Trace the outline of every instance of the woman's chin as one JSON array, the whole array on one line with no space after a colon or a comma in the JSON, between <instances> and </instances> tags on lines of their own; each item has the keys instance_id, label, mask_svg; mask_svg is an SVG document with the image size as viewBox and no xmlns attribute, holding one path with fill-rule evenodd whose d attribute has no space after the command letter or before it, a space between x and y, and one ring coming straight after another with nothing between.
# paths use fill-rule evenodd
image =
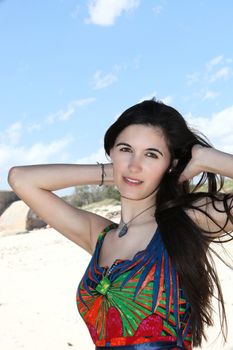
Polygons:
<instances>
[{"instance_id":1,"label":"woman's chin","mask_svg":"<svg viewBox=\"0 0 233 350\"><path fill-rule=\"evenodd\" d=\"M121 195L121 197L122 199L133 200L135 201L143 199L144 198L139 197L139 196Z\"/></svg>"},{"instance_id":2,"label":"woman's chin","mask_svg":"<svg viewBox=\"0 0 233 350\"><path fill-rule=\"evenodd\" d=\"M129 193L125 191L121 191L120 194L121 198L124 199L138 201L143 200L151 196L151 193L142 193L144 192L139 193L135 194L137 193Z\"/></svg>"}]
</instances>

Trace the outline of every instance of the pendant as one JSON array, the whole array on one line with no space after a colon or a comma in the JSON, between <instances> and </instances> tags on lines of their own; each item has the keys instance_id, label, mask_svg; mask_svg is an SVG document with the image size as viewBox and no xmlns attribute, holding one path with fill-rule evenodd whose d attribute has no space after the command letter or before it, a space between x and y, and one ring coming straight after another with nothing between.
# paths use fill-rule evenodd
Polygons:
<instances>
[{"instance_id":1,"label":"pendant","mask_svg":"<svg viewBox=\"0 0 233 350\"><path fill-rule=\"evenodd\" d=\"M121 229L118 235L120 238L126 234L128 230L128 228L126 224L124 224L124 225Z\"/></svg>"},{"instance_id":2,"label":"pendant","mask_svg":"<svg viewBox=\"0 0 233 350\"><path fill-rule=\"evenodd\" d=\"M107 294L109 287L110 289L111 283L107 276L104 276L97 286L96 286L95 290L99 292L100 294L105 295Z\"/></svg>"}]
</instances>

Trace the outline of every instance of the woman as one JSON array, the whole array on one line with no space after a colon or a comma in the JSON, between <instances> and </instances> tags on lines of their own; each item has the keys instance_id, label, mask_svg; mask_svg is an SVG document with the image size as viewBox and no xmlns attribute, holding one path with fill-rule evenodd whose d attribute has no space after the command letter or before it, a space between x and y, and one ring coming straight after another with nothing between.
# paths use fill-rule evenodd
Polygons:
<instances>
[{"instance_id":1,"label":"woman","mask_svg":"<svg viewBox=\"0 0 233 350\"><path fill-rule=\"evenodd\" d=\"M162 349L190 349L201 344L205 325L212 325L211 300L216 285L218 299L222 309L222 330L224 334L225 313L221 289L211 258L209 244L212 240L223 241L231 240L233 203L232 195L221 193L217 185L217 174L233 178L233 156L219 151L211 147L208 142L190 129L181 115L173 108L154 100L148 100L127 109L106 132L104 141L106 153L111 157L111 163L95 165L42 165L15 167L9 171L9 182L13 189L40 217L68 238L90 253L92 257L78 288L77 297L77 305L80 313L86 323L97 349L133 350ZM70 186L102 183L116 186L121 196L121 217L119 225L103 217L71 206L51 192ZM195 187L189 182L196 174L201 178ZM198 192L199 187L207 182L207 191Z\"/></svg>"}]
</instances>

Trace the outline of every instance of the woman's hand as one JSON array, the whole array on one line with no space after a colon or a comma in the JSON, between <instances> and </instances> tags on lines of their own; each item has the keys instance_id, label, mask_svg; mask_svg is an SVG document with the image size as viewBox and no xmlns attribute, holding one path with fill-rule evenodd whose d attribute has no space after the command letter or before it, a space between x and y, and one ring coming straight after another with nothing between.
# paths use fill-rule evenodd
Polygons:
<instances>
[{"instance_id":1,"label":"woman's hand","mask_svg":"<svg viewBox=\"0 0 233 350\"><path fill-rule=\"evenodd\" d=\"M192 157L191 159L180 176L179 182L184 182L182 181L188 180L201 173L202 172L208 172L217 174L231 178L233 178L233 155L220 151L214 148L208 147L204 147L198 144L195 144L192 149Z\"/></svg>"},{"instance_id":2,"label":"woman's hand","mask_svg":"<svg viewBox=\"0 0 233 350\"><path fill-rule=\"evenodd\" d=\"M192 152L191 150L192 155L191 160L190 160L181 174L179 179L179 183L184 181L189 180L196 176L205 170L203 166L204 161L208 154L208 152L209 148L201 146L200 144L197 144L192 147Z\"/></svg>"}]
</instances>

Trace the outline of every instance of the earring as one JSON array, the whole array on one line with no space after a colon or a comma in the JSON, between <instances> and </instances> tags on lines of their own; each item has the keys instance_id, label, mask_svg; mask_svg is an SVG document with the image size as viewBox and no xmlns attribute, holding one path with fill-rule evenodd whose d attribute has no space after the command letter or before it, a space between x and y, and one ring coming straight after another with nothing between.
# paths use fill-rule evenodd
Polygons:
<instances>
[{"instance_id":1,"label":"earring","mask_svg":"<svg viewBox=\"0 0 233 350\"><path fill-rule=\"evenodd\" d=\"M172 172L172 168L171 167L168 171L170 174Z\"/></svg>"}]
</instances>

